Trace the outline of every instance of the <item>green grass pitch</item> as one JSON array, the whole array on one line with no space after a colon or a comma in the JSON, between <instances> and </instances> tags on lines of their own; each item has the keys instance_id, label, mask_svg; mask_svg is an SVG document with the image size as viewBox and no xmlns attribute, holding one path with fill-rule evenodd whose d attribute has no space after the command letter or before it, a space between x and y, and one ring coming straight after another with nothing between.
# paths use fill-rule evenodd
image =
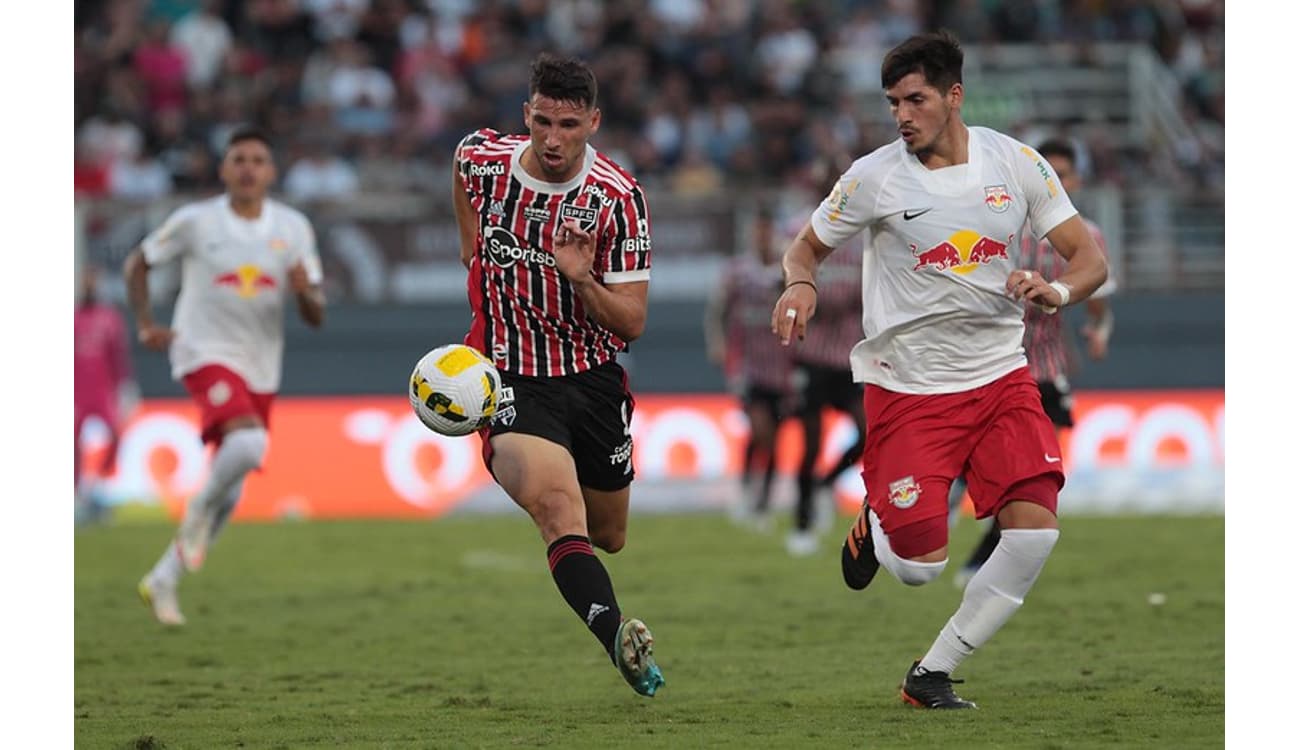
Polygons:
<instances>
[{"instance_id":1,"label":"green grass pitch","mask_svg":"<svg viewBox=\"0 0 1300 750\"><path fill-rule=\"evenodd\" d=\"M174 631L158 626L135 595L135 586L173 531L163 524L131 524L79 529L75 542L75 734L77 748L464 748L535 747L791 748L796 747L953 748L1221 747L1224 742L1224 519L1220 517L1065 518L1057 550L1019 614L957 672L959 694L980 703L980 711L929 713L901 704L897 686L908 664L923 653L960 600L949 571L929 586L908 589L883 572L866 592L850 592L840 580L838 529L815 558L791 559L778 536L740 530L718 515L635 516L635 502L627 549L603 556L625 614L643 618L651 627L667 685L654 700L634 696L553 586L540 539L522 512L507 516L459 516L432 522L316 522L234 525L215 545L204 570L185 579L180 598L190 624ZM976 523L964 519L953 535L954 558L965 554L977 539Z\"/></svg>"}]
</instances>

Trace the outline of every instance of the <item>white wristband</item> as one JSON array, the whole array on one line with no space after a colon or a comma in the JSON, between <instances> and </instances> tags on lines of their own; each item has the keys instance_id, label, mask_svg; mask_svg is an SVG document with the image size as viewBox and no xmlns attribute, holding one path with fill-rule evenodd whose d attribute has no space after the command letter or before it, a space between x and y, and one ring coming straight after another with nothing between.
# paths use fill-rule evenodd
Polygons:
<instances>
[{"instance_id":1,"label":"white wristband","mask_svg":"<svg viewBox=\"0 0 1300 750\"><path fill-rule=\"evenodd\" d=\"M1060 281L1054 281L1049 283L1050 287L1057 291L1062 300L1058 306L1054 306L1043 304L1039 304L1039 309L1044 313L1049 315L1057 312L1059 308L1068 304L1070 297L1069 287Z\"/></svg>"}]
</instances>

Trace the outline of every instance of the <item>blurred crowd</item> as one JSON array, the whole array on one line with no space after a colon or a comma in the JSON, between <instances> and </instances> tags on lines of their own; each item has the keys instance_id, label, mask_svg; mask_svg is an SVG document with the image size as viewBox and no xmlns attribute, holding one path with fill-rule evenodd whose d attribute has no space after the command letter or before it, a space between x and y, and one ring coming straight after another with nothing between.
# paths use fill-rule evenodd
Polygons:
<instances>
[{"instance_id":1,"label":"blurred crowd","mask_svg":"<svg viewBox=\"0 0 1300 750\"><path fill-rule=\"evenodd\" d=\"M967 45L1053 41L1080 44L1120 41L1148 44L1177 75L1196 139L1178 157L1193 180L1222 181L1224 7L1221 0L836 0L798 2L740 0L77 0L75 10L76 194L145 201L216 186L215 164L229 130L245 121L262 124L276 137L283 194L298 203L344 199L361 191L446 190L451 150L467 131L486 126L513 132L522 130L521 102L527 97L528 63L541 50L577 55L591 63L599 80L603 125L593 142L651 186L690 195L759 182L815 185L829 168L895 137L863 108L881 108L877 67L885 50L915 32L947 26ZM840 60L869 60L877 80L856 81ZM1101 166L1098 176L1122 182L1127 172Z\"/></svg>"}]
</instances>

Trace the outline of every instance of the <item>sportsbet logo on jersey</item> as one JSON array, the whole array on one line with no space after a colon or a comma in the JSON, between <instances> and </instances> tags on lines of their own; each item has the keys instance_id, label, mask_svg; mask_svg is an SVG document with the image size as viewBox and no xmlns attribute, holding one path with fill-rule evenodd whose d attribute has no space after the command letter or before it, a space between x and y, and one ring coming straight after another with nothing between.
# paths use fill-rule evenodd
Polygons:
<instances>
[{"instance_id":1,"label":"sportsbet logo on jersey","mask_svg":"<svg viewBox=\"0 0 1300 750\"><path fill-rule=\"evenodd\" d=\"M238 267L235 271L218 275L214 280L215 285L232 287L240 297L249 298L254 296L264 289L275 289L278 285L275 279L264 272L258 265L246 264Z\"/></svg>"},{"instance_id":2,"label":"sportsbet logo on jersey","mask_svg":"<svg viewBox=\"0 0 1300 750\"><path fill-rule=\"evenodd\" d=\"M514 234L500 227L489 227L485 235L485 244L489 257L499 266L506 268L513 266L518 260L526 264L554 267L556 262L553 256L524 245Z\"/></svg>"},{"instance_id":3,"label":"sportsbet logo on jersey","mask_svg":"<svg viewBox=\"0 0 1300 750\"><path fill-rule=\"evenodd\" d=\"M942 271L950 269L959 274L968 274L980 266L997 258L1008 259L1007 248L1014 237L1009 235L1004 243L970 230L959 230L947 239L924 251L918 251L918 245L909 243L910 250L917 260L914 270L930 267Z\"/></svg>"}]
</instances>

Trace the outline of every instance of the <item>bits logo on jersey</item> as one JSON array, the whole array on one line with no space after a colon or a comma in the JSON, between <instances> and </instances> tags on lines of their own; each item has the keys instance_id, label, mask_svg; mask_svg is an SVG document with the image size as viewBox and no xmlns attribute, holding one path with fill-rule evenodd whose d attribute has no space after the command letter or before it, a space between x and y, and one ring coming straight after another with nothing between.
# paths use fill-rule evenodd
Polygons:
<instances>
[{"instance_id":1,"label":"bits logo on jersey","mask_svg":"<svg viewBox=\"0 0 1300 750\"><path fill-rule=\"evenodd\" d=\"M651 240L649 234L648 224L644 218L637 220L636 232L637 236L626 239L622 242L622 252L631 254L634 253L646 253L650 252L651 246Z\"/></svg>"},{"instance_id":2,"label":"bits logo on jersey","mask_svg":"<svg viewBox=\"0 0 1300 750\"><path fill-rule=\"evenodd\" d=\"M214 285L232 287L241 298L252 298L264 290L274 290L279 285L275 279L264 272L259 266L252 264L240 265L234 272L222 273L214 279Z\"/></svg>"},{"instance_id":3,"label":"bits logo on jersey","mask_svg":"<svg viewBox=\"0 0 1300 750\"><path fill-rule=\"evenodd\" d=\"M1011 207L1013 199L1007 190L1005 185L993 185L984 187L985 196L985 206L995 213L1003 213Z\"/></svg>"},{"instance_id":4,"label":"bits logo on jersey","mask_svg":"<svg viewBox=\"0 0 1300 750\"><path fill-rule=\"evenodd\" d=\"M913 269L933 268L940 271L951 270L956 273L964 275L997 258L1008 259L1007 249L1014 236L1008 236L1005 242L992 239L970 230L959 230L947 239L921 252L916 244L909 243L909 247L917 262Z\"/></svg>"},{"instance_id":5,"label":"bits logo on jersey","mask_svg":"<svg viewBox=\"0 0 1300 750\"><path fill-rule=\"evenodd\" d=\"M849 200L861 183L857 180L840 180L835 185L825 202L831 209L827 217L828 221L833 222L838 221L842 213L847 207Z\"/></svg>"},{"instance_id":6,"label":"bits logo on jersey","mask_svg":"<svg viewBox=\"0 0 1300 750\"><path fill-rule=\"evenodd\" d=\"M889 502L897 508L906 509L915 505L921 494L921 486L910 475L889 483Z\"/></svg>"},{"instance_id":7,"label":"bits logo on jersey","mask_svg":"<svg viewBox=\"0 0 1300 750\"><path fill-rule=\"evenodd\" d=\"M469 174L474 177L491 176L499 176L505 174L505 164L498 162L483 164L471 163L469 166Z\"/></svg>"},{"instance_id":8,"label":"bits logo on jersey","mask_svg":"<svg viewBox=\"0 0 1300 750\"><path fill-rule=\"evenodd\" d=\"M508 268L519 262L529 265L537 265L554 268L555 260L552 255L528 246L506 229L494 226L489 228L484 236L484 245L491 260L502 268Z\"/></svg>"}]
</instances>

